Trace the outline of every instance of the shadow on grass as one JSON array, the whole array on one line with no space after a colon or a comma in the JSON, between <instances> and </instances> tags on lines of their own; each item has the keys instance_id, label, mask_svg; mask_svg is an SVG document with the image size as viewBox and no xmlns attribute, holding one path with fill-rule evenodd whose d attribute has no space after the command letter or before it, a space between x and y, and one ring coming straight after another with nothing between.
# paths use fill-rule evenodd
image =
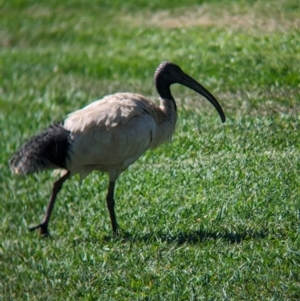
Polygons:
<instances>
[{"instance_id":1,"label":"shadow on grass","mask_svg":"<svg viewBox=\"0 0 300 301\"><path fill-rule=\"evenodd\" d=\"M152 234L147 234L141 235L128 233L130 232L122 231L117 237L109 236L104 236L104 241L120 240L126 242L157 242L176 243L180 245L183 244L193 244L202 243L209 240L217 240L226 241L229 243L240 243L245 240L260 239L264 239L268 235L268 231L257 231L247 230L239 233L225 232L219 232L199 230L187 232L181 232L174 234L170 234L161 232L157 232Z\"/></svg>"}]
</instances>

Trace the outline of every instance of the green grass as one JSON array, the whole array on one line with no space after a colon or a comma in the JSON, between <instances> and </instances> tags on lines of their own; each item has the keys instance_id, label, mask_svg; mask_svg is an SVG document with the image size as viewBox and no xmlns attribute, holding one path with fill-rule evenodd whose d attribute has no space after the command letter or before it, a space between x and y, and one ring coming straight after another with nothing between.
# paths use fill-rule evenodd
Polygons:
<instances>
[{"instance_id":1,"label":"green grass","mask_svg":"<svg viewBox=\"0 0 300 301\"><path fill-rule=\"evenodd\" d=\"M0 204L0 300L300 300L300 118L300 33L299 26L300 6L297 0L242 1L181 1L37 1L14 0L0 3ZM179 121L172 143L144 155L119 178L116 191L116 213L123 232L119 238L112 238L109 218L105 203L107 177L93 172L79 187L78 176L67 182L59 194L50 225L52 239L41 240L37 233L29 233L28 226L42 219L54 178L49 172L23 178L11 176L8 166L9 158L23 141L55 121L62 120L69 113L107 94L122 91L142 93L155 101L157 95L152 81L153 73L159 62L166 59L178 63L182 69L205 85L219 100L227 116L227 122L222 125L213 107L192 91L175 86L172 90L179 107Z\"/></svg>"}]
</instances>

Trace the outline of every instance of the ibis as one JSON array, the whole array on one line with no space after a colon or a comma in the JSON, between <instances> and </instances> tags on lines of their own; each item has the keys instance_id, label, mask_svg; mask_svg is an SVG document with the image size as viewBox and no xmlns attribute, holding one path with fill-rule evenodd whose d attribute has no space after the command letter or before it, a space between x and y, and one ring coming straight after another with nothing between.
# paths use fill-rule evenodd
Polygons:
<instances>
[{"instance_id":1,"label":"ibis","mask_svg":"<svg viewBox=\"0 0 300 301\"><path fill-rule=\"evenodd\" d=\"M63 122L53 124L27 141L10 159L10 166L14 174L24 175L50 169L60 169L60 177L54 183L44 218L40 223L28 229L32 230L39 229L40 235L49 236L48 226L57 195L61 189L64 182L75 174L79 174L82 180L94 170L108 174L109 180L106 200L113 232L118 233L118 225L116 219L114 193L116 181L121 173L137 160L141 155L149 149L153 149L170 140L175 129L177 117L177 107L170 90L171 85L177 83L188 87L206 98L217 110L222 122L225 122L225 115L220 105L214 96L205 88L190 76L183 72L179 66L170 62L161 62L154 74L154 82L159 95L160 105L155 104L140 94L128 93L118 93L106 96L68 115Z\"/></svg>"}]
</instances>

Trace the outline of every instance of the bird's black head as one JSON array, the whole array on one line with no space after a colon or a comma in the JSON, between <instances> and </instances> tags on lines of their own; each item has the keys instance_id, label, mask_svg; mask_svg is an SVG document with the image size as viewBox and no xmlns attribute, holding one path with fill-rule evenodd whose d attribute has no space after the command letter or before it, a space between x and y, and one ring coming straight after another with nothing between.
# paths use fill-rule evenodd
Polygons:
<instances>
[{"instance_id":1,"label":"bird's black head","mask_svg":"<svg viewBox=\"0 0 300 301\"><path fill-rule=\"evenodd\" d=\"M209 101L210 101L217 110L223 123L225 120L225 115L220 105L214 96L206 89L200 84L188 75L183 72L179 66L173 63L164 61L160 64L156 70L154 74L154 78L156 87L159 94L161 98L169 99L175 102L171 94L170 89L170 85L177 83L185 86L195 91L205 97Z\"/></svg>"}]
</instances>

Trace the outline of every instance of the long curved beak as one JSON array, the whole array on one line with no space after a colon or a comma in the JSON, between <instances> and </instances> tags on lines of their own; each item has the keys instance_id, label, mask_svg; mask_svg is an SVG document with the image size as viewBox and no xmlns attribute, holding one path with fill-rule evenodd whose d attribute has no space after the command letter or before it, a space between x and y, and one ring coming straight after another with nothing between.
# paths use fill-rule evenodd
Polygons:
<instances>
[{"instance_id":1,"label":"long curved beak","mask_svg":"<svg viewBox=\"0 0 300 301\"><path fill-rule=\"evenodd\" d=\"M214 96L205 88L195 80L183 72L182 73L178 82L179 83L195 91L206 98L207 100L211 102L218 112L223 123L225 122L226 118L222 108Z\"/></svg>"}]
</instances>

